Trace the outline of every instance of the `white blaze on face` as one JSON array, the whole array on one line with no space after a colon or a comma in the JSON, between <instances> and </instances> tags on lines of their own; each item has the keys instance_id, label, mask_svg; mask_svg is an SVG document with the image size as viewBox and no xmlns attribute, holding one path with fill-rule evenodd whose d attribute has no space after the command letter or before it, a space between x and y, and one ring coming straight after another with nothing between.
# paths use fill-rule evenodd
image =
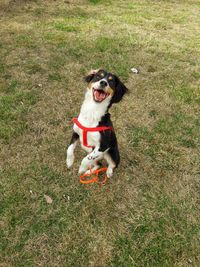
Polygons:
<instances>
[{"instance_id":1,"label":"white blaze on face","mask_svg":"<svg viewBox=\"0 0 200 267\"><path fill-rule=\"evenodd\" d=\"M95 89L100 89L101 85L100 87L100 81L96 81L98 82L93 82L92 84L92 88Z\"/></svg>"}]
</instances>

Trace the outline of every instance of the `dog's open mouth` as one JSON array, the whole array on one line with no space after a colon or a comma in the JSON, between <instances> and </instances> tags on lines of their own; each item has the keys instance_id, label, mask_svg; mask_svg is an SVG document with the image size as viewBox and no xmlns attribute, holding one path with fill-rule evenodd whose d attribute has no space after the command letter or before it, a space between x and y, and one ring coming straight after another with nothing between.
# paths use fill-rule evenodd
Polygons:
<instances>
[{"instance_id":1,"label":"dog's open mouth","mask_svg":"<svg viewBox=\"0 0 200 267\"><path fill-rule=\"evenodd\" d=\"M99 89L93 89L93 97L96 102L101 102L106 99L109 95L109 93L107 93L103 90Z\"/></svg>"}]
</instances>

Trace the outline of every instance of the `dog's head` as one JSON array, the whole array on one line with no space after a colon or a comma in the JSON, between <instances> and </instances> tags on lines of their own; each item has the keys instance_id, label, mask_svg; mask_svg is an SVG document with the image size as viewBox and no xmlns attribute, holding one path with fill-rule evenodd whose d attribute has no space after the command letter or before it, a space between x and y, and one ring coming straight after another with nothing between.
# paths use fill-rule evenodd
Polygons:
<instances>
[{"instance_id":1,"label":"dog's head","mask_svg":"<svg viewBox=\"0 0 200 267\"><path fill-rule=\"evenodd\" d=\"M128 90L126 87L120 80L117 76L104 70L100 69L101 70L94 70L89 73L85 78L85 80L88 84L88 90L91 90L92 95L95 102L100 103L106 100L110 103L110 107L113 103L118 103L123 97L123 96Z\"/></svg>"}]
</instances>

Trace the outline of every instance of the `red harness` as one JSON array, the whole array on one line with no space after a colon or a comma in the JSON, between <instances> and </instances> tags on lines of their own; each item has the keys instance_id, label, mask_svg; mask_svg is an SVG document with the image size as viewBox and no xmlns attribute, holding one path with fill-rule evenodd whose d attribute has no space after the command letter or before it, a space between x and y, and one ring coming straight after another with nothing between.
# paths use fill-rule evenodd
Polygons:
<instances>
[{"instance_id":1,"label":"red harness","mask_svg":"<svg viewBox=\"0 0 200 267\"><path fill-rule=\"evenodd\" d=\"M88 145L87 138L87 133L90 132L98 132L108 130L112 130L114 129L110 126L106 126L92 127L93 128L88 127L84 127L78 120L78 118L73 118L72 121L75 124L81 129L82 129L83 133L83 145L90 148L91 148L95 147L93 146Z\"/></svg>"}]
</instances>

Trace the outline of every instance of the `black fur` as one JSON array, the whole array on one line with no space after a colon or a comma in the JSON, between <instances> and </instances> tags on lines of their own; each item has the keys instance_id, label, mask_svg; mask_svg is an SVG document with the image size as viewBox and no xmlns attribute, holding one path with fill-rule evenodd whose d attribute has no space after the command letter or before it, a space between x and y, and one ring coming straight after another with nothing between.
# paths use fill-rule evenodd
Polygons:
<instances>
[{"instance_id":1,"label":"black fur","mask_svg":"<svg viewBox=\"0 0 200 267\"><path fill-rule=\"evenodd\" d=\"M79 135L75 132L73 130L72 136L70 142L70 144L68 145L70 145L74 143L75 143L75 140L76 142L79 138Z\"/></svg>"},{"instance_id":2,"label":"black fur","mask_svg":"<svg viewBox=\"0 0 200 267\"><path fill-rule=\"evenodd\" d=\"M117 139L115 134L114 129L112 130L100 131L100 135L101 137L100 142L100 146L99 151L101 151L103 152L109 148L110 149L106 152L110 155L111 158L114 162L117 168L120 162L120 157L118 147ZM110 115L111 114L107 113L101 118L101 120L98 125L99 126L109 126L113 127L113 125L110 119Z\"/></svg>"},{"instance_id":3,"label":"black fur","mask_svg":"<svg viewBox=\"0 0 200 267\"><path fill-rule=\"evenodd\" d=\"M83 79L88 83L90 83L94 77L95 75L95 73L93 73L88 75Z\"/></svg>"},{"instance_id":4,"label":"black fur","mask_svg":"<svg viewBox=\"0 0 200 267\"><path fill-rule=\"evenodd\" d=\"M129 92L128 91L127 87L121 82L117 76L115 76L115 89L114 87L115 91L114 94L111 100L111 103L117 103L122 100L123 97L125 93Z\"/></svg>"}]
</instances>

